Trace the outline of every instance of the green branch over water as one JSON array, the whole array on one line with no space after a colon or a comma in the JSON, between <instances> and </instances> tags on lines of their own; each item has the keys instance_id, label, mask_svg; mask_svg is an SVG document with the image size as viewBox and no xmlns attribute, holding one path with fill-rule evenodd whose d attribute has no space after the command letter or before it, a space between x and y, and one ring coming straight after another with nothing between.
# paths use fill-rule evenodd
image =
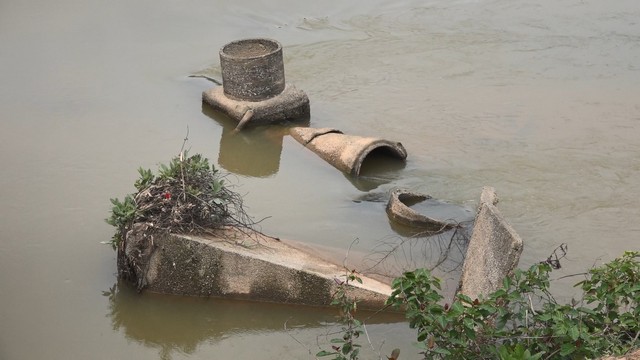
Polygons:
<instances>
[{"instance_id":1,"label":"green branch over water","mask_svg":"<svg viewBox=\"0 0 640 360\"><path fill-rule=\"evenodd\" d=\"M579 359L596 358L606 355L622 355L640 346L640 252L625 252L622 256L585 274L585 279L574 286L582 290L582 296L565 304L558 303L549 290L550 282L549 275L558 264L552 261L538 263L525 270L517 269L512 276L505 278L501 288L485 297L473 299L458 293L451 304L443 302L443 297L440 293L440 280L424 269L407 272L392 282L393 292L386 303L405 312L410 327L416 329L419 351L427 359ZM341 311L355 300L337 296ZM334 359L344 359L346 354L335 351L321 353L317 355L334 355ZM353 330L348 326L344 333L346 339L353 340Z\"/></svg>"}]
</instances>

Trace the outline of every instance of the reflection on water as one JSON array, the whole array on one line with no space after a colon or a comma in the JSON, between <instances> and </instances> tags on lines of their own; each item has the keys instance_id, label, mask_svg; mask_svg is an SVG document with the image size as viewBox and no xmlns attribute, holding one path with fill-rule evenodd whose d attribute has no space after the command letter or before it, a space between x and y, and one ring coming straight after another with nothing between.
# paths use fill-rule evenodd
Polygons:
<instances>
[{"instance_id":1,"label":"reflection on water","mask_svg":"<svg viewBox=\"0 0 640 360\"><path fill-rule=\"evenodd\" d=\"M458 223L458 227L444 231L436 229L428 229L406 225L387 219L389 227L398 236L385 238L374 244L369 252L362 254L358 260L363 272L389 281L406 271L411 271L418 268L424 267L433 271L438 277L443 278L448 274L454 278L458 277L471 234L474 222L474 212L469 208L453 204L442 200L429 199L421 202L407 204L413 209L434 218L452 220ZM369 192L352 199L356 203L371 203L385 206L389 199L390 194L386 192ZM445 289L446 295L452 295L456 286L451 286Z\"/></svg>"},{"instance_id":2,"label":"reflection on water","mask_svg":"<svg viewBox=\"0 0 640 360\"><path fill-rule=\"evenodd\" d=\"M249 127L240 131L234 131L237 122L225 115L214 110L209 105L202 103L202 113L219 123L222 127L218 164L231 173L254 177L268 177L278 173L283 144L283 137L288 134L287 126L281 125Z\"/></svg>"},{"instance_id":3,"label":"reflection on water","mask_svg":"<svg viewBox=\"0 0 640 360\"><path fill-rule=\"evenodd\" d=\"M109 315L114 330L123 332L127 338L158 350L161 359L170 359L177 354L193 354L200 344L218 342L230 337L249 332L255 334L281 331L285 329L316 328L319 335L323 329L333 325L337 317L336 309L327 307L311 307L210 298L184 297L147 293L139 294L130 286L124 283L116 283L109 290L102 292L109 300ZM395 323L403 320L403 315L394 313L377 313L360 311L358 316L369 324Z\"/></svg>"},{"instance_id":4,"label":"reflection on water","mask_svg":"<svg viewBox=\"0 0 640 360\"><path fill-rule=\"evenodd\" d=\"M426 268L432 270L436 276L442 279L448 278L446 274L452 274L454 278L458 277L465 256L473 225L472 221L460 223L460 226L443 232L419 230L389 221L390 225L398 234L403 236L381 240L365 258L363 262L364 272L378 275L391 279L406 271L412 271L418 268ZM450 286L444 289L445 295L452 296L455 288Z\"/></svg>"}]
</instances>

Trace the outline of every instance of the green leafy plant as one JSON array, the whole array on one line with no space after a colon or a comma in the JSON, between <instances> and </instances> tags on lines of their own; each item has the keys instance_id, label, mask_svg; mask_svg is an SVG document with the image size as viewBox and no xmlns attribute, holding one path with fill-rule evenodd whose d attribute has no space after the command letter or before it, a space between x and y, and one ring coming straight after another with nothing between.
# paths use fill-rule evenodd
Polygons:
<instances>
[{"instance_id":1,"label":"green leafy plant","mask_svg":"<svg viewBox=\"0 0 640 360\"><path fill-rule=\"evenodd\" d=\"M333 344L331 351L322 350L315 355L319 357L333 356L332 360L357 360L361 346L356 341L363 332L362 327L362 323L354 317L357 310L357 301L349 296L347 292L350 283L357 282L362 284L362 280L358 275L356 270L347 271L343 280L336 279L338 285L331 304L338 307L341 315L339 320L343 325L340 333L342 336L329 340Z\"/></svg>"},{"instance_id":2,"label":"green leafy plant","mask_svg":"<svg viewBox=\"0 0 640 360\"><path fill-rule=\"evenodd\" d=\"M171 159L167 165L159 164L157 176L149 169L138 168L139 177L134 184L137 192L125 196L124 200L111 199L112 206L110 215L105 221L116 228L115 233L110 241L106 242L118 251L118 271L120 276L137 284L139 291L145 286L145 269L153 244L153 235L161 233L201 234L206 233L213 234L219 230L233 228L252 235L254 222L244 211L242 197L225 184L224 177L207 159L199 154L189 156L186 151L181 151L179 155ZM132 231L138 235L129 241L128 234ZM128 250L123 252L127 242L131 243Z\"/></svg>"},{"instance_id":3,"label":"green leafy plant","mask_svg":"<svg viewBox=\"0 0 640 360\"><path fill-rule=\"evenodd\" d=\"M117 231L113 236L111 241L105 242L111 245L115 249L122 239L123 235L130 229L135 219L137 208L134 198L130 195L126 195L123 202L116 198L110 199L112 206L110 218L105 219L107 223L117 228Z\"/></svg>"},{"instance_id":4,"label":"green leafy plant","mask_svg":"<svg viewBox=\"0 0 640 360\"><path fill-rule=\"evenodd\" d=\"M585 280L575 285L584 291L583 297L568 304L559 304L549 291L549 276L555 265L551 258L546 261L532 266L526 271L517 269L513 276L504 279L502 288L490 294L486 298L472 299L462 294L457 294L452 304L441 304L440 281L424 269L405 273L392 284L393 292L387 303L397 307L405 307L410 326L418 331L417 338L425 358L522 359L540 359L593 358L608 354L622 354L640 345L640 252L626 252L623 256L603 266L590 270Z\"/></svg>"}]
</instances>

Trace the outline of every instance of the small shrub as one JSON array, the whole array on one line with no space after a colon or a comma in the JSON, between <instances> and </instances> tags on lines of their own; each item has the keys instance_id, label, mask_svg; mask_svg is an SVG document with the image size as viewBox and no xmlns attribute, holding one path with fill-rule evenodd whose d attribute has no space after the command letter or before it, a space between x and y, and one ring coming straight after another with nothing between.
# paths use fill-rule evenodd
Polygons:
<instances>
[{"instance_id":1,"label":"small shrub","mask_svg":"<svg viewBox=\"0 0 640 360\"><path fill-rule=\"evenodd\" d=\"M161 233L202 234L230 227L241 229L251 230L255 224L243 209L242 197L228 188L225 184L224 176L205 158L198 154L190 156L183 150L179 156L172 158L168 165L160 164L157 176L149 169L138 168L139 177L135 182L136 193L125 196L123 201L111 199L112 206L110 216L105 221L117 229L109 242L118 252L118 272L120 276L137 284L139 291L146 285L144 274L153 243L153 235ZM142 233L134 243L132 239L128 257L125 250L128 235L136 224L136 232Z\"/></svg>"},{"instance_id":2,"label":"small shrub","mask_svg":"<svg viewBox=\"0 0 640 360\"><path fill-rule=\"evenodd\" d=\"M549 277L553 264L548 261L533 265L527 271L517 269L512 277L504 278L503 287L485 298L472 299L462 294L457 294L452 304L441 304L440 281L424 269L405 273L392 284L393 292L387 303L399 307L404 306L410 326L418 330L417 338L425 358L522 359L540 359L593 358L608 354L618 355L623 354L640 345L640 252L626 252L623 256L603 266L590 270L587 278L575 285L585 291L581 300L572 300L570 304L559 304L549 291Z\"/></svg>"}]
</instances>

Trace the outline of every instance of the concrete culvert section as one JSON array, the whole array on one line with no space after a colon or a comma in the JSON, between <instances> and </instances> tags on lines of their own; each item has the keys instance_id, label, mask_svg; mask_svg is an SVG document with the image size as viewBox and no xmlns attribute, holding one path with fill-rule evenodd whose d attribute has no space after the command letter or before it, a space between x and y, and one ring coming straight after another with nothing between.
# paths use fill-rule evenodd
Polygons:
<instances>
[{"instance_id":1,"label":"concrete culvert section","mask_svg":"<svg viewBox=\"0 0 640 360\"><path fill-rule=\"evenodd\" d=\"M411 192L407 190L399 189L392 192L386 207L387 214L390 219L404 225L421 228L432 231L436 234L453 228L459 225L458 221L445 212L442 212L439 217L426 213L421 213L411 208L414 205L423 203L434 208L440 207L447 204L434 199L428 195ZM456 206L449 204L450 208ZM430 212L437 213L437 210Z\"/></svg>"},{"instance_id":2,"label":"concrete culvert section","mask_svg":"<svg viewBox=\"0 0 640 360\"><path fill-rule=\"evenodd\" d=\"M259 101L278 95L285 89L285 79L282 50L281 46L276 40L258 38L240 40L229 43L220 50L220 58L224 90L225 95L236 100Z\"/></svg>"},{"instance_id":3,"label":"concrete culvert section","mask_svg":"<svg viewBox=\"0 0 640 360\"><path fill-rule=\"evenodd\" d=\"M223 112L238 122L236 130L240 130L246 126L271 124L289 120L308 119L310 111L309 100L306 94L291 84L286 84L283 60L283 53L281 44L275 40L260 38L233 41L224 46L219 52L222 75L222 85L203 92L203 100L215 109Z\"/></svg>"},{"instance_id":4,"label":"concrete culvert section","mask_svg":"<svg viewBox=\"0 0 640 360\"><path fill-rule=\"evenodd\" d=\"M398 161L404 161L407 156L407 152L400 142L395 142L379 138L345 135L339 130L328 128L307 128L297 127L290 130L293 138L338 169L350 175L359 176L363 162L369 157L383 154L398 159Z\"/></svg>"}]
</instances>

